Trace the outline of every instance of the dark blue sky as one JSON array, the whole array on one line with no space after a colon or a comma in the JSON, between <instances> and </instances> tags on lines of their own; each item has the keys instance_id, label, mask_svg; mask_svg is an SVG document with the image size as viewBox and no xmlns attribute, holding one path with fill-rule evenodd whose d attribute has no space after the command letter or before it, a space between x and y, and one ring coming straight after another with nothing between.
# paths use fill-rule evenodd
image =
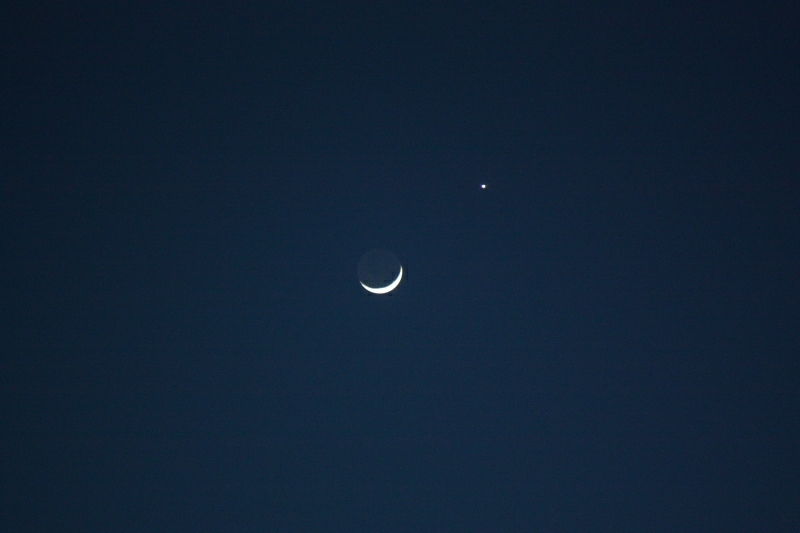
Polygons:
<instances>
[{"instance_id":1,"label":"dark blue sky","mask_svg":"<svg viewBox=\"0 0 800 533\"><path fill-rule=\"evenodd\" d=\"M522 3L284 3L220 5L124 3L30 5L22 2L1 9L0 264L3 279L0 369L0 530L19 531L796 531L800 526L800 280L800 61L800 9L792 4L733 3ZM388 297L366 294L355 275L359 257L374 246L390 249L400 258L408 278Z\"/></svg>"}]
</instances>

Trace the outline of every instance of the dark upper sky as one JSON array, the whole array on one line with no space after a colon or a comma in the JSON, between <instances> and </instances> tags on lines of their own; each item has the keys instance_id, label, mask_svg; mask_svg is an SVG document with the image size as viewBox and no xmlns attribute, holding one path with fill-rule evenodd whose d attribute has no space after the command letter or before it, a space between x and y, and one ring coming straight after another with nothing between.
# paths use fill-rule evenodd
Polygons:
<instances>
[{"instance_id":1,"label":"dark upper sky","mask_svg":"<svg viewBox=\"0 0 800 533\"><path fill-rule=\"evenodd\" d=\"M0 134L0 271L2 278L0 381L0 530L22 531L797 531L800 526L800 280L800 103L800 10L796 4L636 2L481 3L252 4L22 3L2 7ZM400 258L408 277L391 296L371 296L359 286L355 269L362 254L375 246L390 249Z\"/></svg>"}]
</instances>

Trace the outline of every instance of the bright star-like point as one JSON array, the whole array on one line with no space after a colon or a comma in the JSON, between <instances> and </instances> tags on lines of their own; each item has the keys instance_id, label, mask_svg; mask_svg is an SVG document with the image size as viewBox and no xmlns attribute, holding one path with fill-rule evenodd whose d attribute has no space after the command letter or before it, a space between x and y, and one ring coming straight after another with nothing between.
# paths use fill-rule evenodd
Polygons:
<instances>
[{"instance_id":1,"label":"bright star-like point","mask_svg":"<svg viewBox=\"0 0 800 533\"><path fill-rule=\"evenodd\" d=\"M486 184L482 184L480 185L481 189L486 189L487 185L486 187Z\"/></svg>"}]
</instances>

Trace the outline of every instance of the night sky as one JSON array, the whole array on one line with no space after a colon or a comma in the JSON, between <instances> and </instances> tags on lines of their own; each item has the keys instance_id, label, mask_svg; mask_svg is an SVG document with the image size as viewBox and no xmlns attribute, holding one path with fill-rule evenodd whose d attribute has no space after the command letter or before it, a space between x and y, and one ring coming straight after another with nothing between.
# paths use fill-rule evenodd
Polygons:
<instances>
[{"instance_id":1,"label":"night sky","mask_svg":"<svg viewBox=\"0 0 800 533\"><path fill-rule=\"evenodd\" d=\"M725 531L800 531L800 4L759 2L403 2L361 3L4 2L0 14L0 531ZM401 261L406 279L389 295L371 295L358 284L357 264L373 247L391 250Z\"/></svg>"}]
</instances>

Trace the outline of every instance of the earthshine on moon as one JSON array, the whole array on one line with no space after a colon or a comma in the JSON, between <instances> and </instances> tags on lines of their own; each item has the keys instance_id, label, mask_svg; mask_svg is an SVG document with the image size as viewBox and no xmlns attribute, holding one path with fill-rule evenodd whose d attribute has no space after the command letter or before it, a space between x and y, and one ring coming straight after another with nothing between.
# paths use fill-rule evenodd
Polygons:
<instances>
[{"instance_id":1,"label":"earthshine on moon","mask_svg":"<svg viewBox=\"0 0 800 533\"><path fill-rule=\"evenodd\" d=\"M370 293L381 295L386 294L396 289L403 279L403 268L398 258L391 251L380 249L373 249L365 254L358 263L358 275L361 286Z\"/></svg>"}]
</instances>

